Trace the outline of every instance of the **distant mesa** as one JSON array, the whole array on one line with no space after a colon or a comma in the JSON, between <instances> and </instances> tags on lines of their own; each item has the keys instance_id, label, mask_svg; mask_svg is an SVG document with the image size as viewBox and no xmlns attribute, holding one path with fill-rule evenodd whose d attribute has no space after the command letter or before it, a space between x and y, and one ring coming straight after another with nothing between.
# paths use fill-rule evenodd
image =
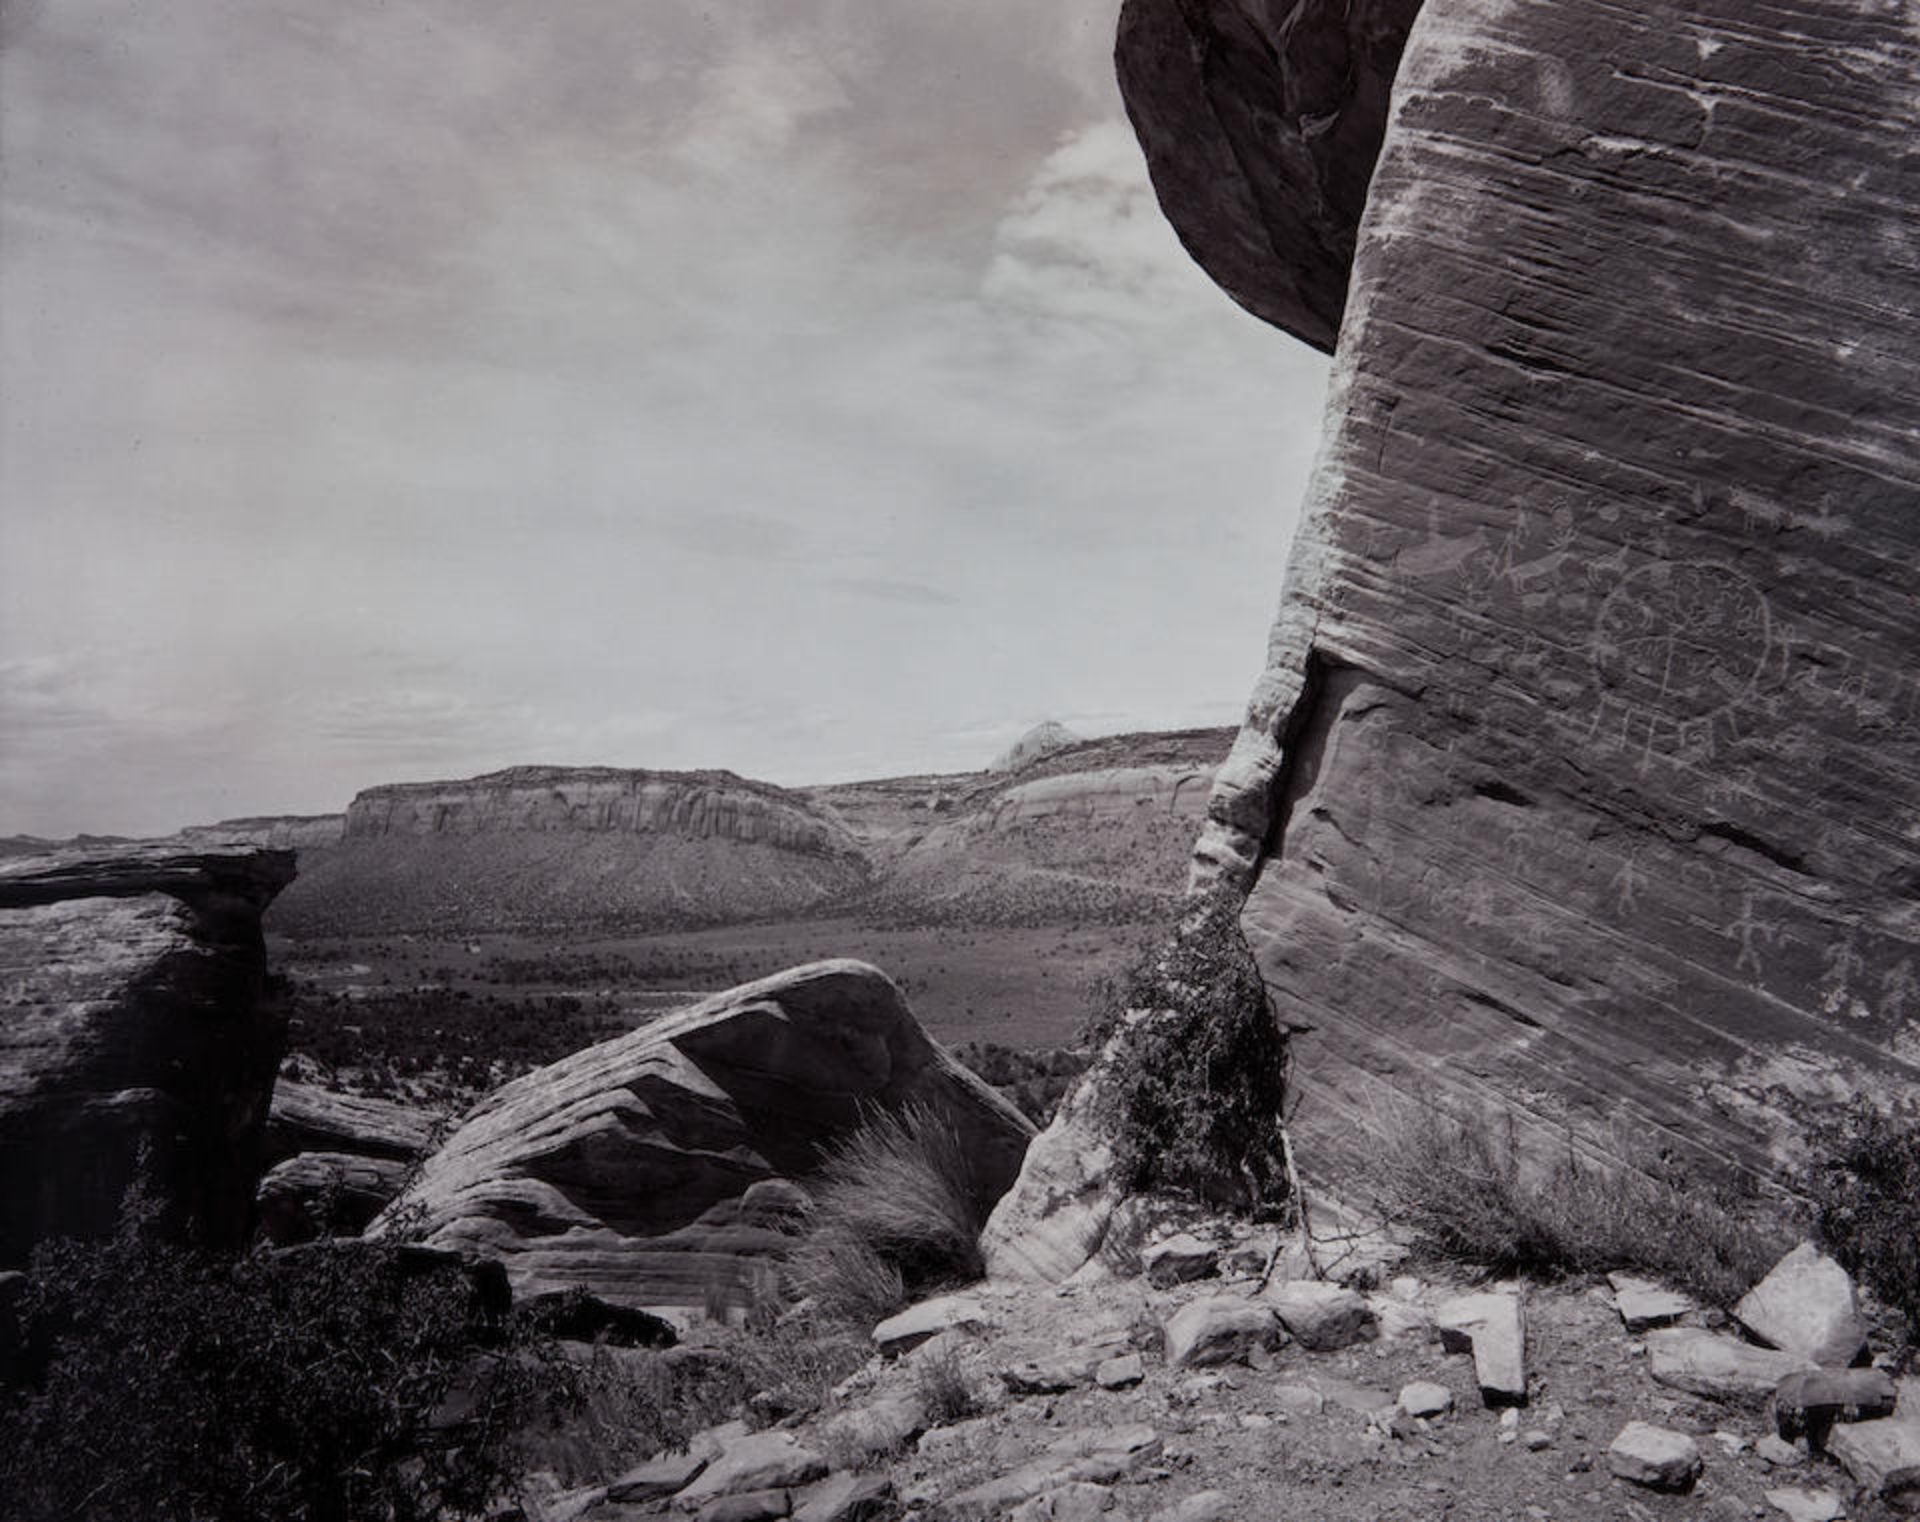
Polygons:
<instances>
[{"instance_id":1,"label":"distant mesa","mask_svg":"<svg viewBox=\"0 0 1920 1522\"><path fill-rule=\"evenodd\" d=\"M987 770L994 773L1008 773L1018 771L1044 756L1081 744L1081 737L1056 721L1048 720L1030 729L1009 748L994 759Z\"/></svg>"}]
</instances>

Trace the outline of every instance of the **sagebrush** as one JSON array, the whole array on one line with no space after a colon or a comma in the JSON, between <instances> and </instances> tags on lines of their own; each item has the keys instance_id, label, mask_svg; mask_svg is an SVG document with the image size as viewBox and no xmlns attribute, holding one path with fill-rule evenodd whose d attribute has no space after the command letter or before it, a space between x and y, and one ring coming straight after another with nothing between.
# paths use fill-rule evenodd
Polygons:
<instances>
[{"instance_id":1,"label":"sagebrush","mask_svg":"<svg viewBox=\"0 0 1920 1522\"><path fill-rule=\"evenodd\" d=\"M1290 1063L1286 1035L1277 1022L1263 978L1241 931L1237 905L1221 896L1193 908L1167 943L1141 953L1119 978L1099 988L1087 1037L1103 1049L1092 1083L1112 1140L1118 1181L1128 1191L1173 1190L1192 1193L1218 1205L1268 1210L1284 1206L1289 1190L1282 1131Z\"/></svg>"},{"instance_id":2,"label":"sagebrush","mask_svg":"<svg viewBox=\"0 0 1920 1522\"><path fill-rule=\"evenodd\" d=\"M1920 1342L1920 1100L1882 1107L1857 1099L1844 1113L1815 1128L1812 1138L1815 1160L1802 1181L1815 1205L1817 1230L1834 1257L1890 1307L1905 1317L1908 1342Z\"/></svg>"},{"instance_id":3,"label":"sagebrush","mask_svg":"<svg viewBox=\"0 0 1920 1522\"><path fill-rule=\"evenodd\" d=\"M1635 1157L1630 1146L1618 1148L1620 1161L1606 1164L1578 1154L1569 1141L1546 1157L1525 1155L1512 1115L1458 1114L1407 1102L1376 1116L1370 1179L1377 1206L1389 1224L1410 1233L1418 1252L1504 1274L1524 1273L1547 1278L1625 1270L1655 1275L1713 1305L1730 1306L1765 1273L1794 1240L1785 1223L1756 1199L1694 1179L1670 1159Z\"/></svg>"},{"instance_id":4,"label":"sagebrush","mask_svg":"<svg viewBox=\"0 0 1920 1522\"><path fill-rule=\"evenodd\" d=\"M236 1258L146 1238L136 1222L107 1241L41 1243L16 1312L23 1350L0 1377L0 1494L21 1522L221 1522L272 1517L282 1522L406 1522L482 1514L517 1480L513 1432L572 1399L572 1386L547 1345L523 1336L501 1302L489 1302L458 1265L436 1264L400 1243L342 1242Z\"/></svg>"}]
</instances>

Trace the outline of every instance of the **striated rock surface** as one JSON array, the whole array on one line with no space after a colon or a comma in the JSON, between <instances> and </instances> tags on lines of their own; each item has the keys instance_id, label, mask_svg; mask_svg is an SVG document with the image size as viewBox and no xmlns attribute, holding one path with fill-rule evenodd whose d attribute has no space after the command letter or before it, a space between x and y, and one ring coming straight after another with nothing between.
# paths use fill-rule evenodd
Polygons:
<instances>
[{"instance_id":1,"label":"striated rock surface","mask_svg":"<svg viewBox=\"0 0 1920 1522\"><path fill-rule=\"evenodd\" d=\"M370 933L420 929L463 932L552 923L699 924L793 914L862 886L868 874L867 858L846 825L799 794L724 772L675 773L605 768L518 767L461 781L386 785L362 791L347 810L341 843L317 857L276 913L276 927L298 934Z\"/></svg>"},{"instance_id":2,"label":"striated rock surface","mask_svg":"<svg viewBox=\"0 0 1920 1522\"><path fill-rule=\"evenodd\" d=\"M161 1227L217 1246L245 1241L260 1164L261 1135L284 1038L284 1018L261 1001L267 970L260 914L293 874L292 854L247 847L197 850L165 841L0 861L0 1266L22 1263L36 1240L52 1235L99 1236L111 1230L144 1151L146 1181Z\"/></svg>"},{"instance_id":3,"label":"striated rock surface","mask_svg":"<svg viewBox=\"0 0 1920 1522\"><path fill-rule=\"evenodd\" d=\"M197 844L221 844L239 842L304 853L323 851L338 845L344 836L345 816L338 813L316 815L252 816L223 820L210 825L192 826L178 831L178 840Z\"/></svg>"},{"instance_id":4,"label":"striated rock surface","mask_svg":"<svg viewBox=\"0 0 1920 1522\"><path fill-rule=\"evenodd\" d=\"M322 1236L357 1236L401 1191L410 1165L396 1160L348 1153L302 1152L274 1164L261 1178L256 1197L256 1213L262 1233L269 1242L282 1246L306 1242Z\"/></svg>"},{"instance_id":5,"label":"striated rock surface","mask_svg":"<svg viewBox=\"0 0 1920 1522\"><path fill-rule=\"evenodd\" d=\"M283 1079L275 1086L266 1129L265 1156L273 1164L302 1152L324 1152L406 1162L422 1155L428 1148L436 1125L443 1120L439 1113L378 1098L337 1093L309 1084Z\"/></svg>"},{"instance_id":6,"label":"striated rock surface","mask_svg":"<svg viewBox=\"0 0 1920 1522\"><path fill-rule=\"evenodd\" d=\"M1214 792L1194 872L1249 893L1243 920L1296 1044L1304 1154L1323 1170L1358 1165L1380 1090L1499 1105L1606 1150L1620 1133L1761 1172L1792 1126L1784 1095L1813 1100L1920 1085L1920 620L1912 574L1920 549L1920 190L1913 145L1920 114L1920 33L1912 5L1823 0L1624 7L1597 0L1429 0L1409 32L1347 278L1338 241L1312 232L1350 219L1356 196L1314 177L1367 157L1366 109L1413 8L1127 0L1119 46L1121 80L1167 212L1202 264L1253 310L1317 343L1345 293L1324 441L1263 677ZM1339 82L1312 112L1297 103L1320 78Z\"/></svg>"},{"instance_id":7,"label":"striated rock surface","mask_svg":"<svg viewBox=\"0 0 1920 1522\"><path fill-rule=\"evenodd\" d=\"M895 984L866 964L843 960L812 964L723 993L694 1008L515 1080L484 1101L432 1157L395 1208L418 1208L430 1243L500 1258L522 1294L580 1286L615 1304L700 1307L715 1298L743 1301L768 1257L784 1251L795 1202L790 1179L806 1179L828 1147L876 1109L919 1103L950 1119L970 1160L982 1214L1012 1181L1033 1130L1018 1112L925 1036Z\"/></svg>"}]
</instances>

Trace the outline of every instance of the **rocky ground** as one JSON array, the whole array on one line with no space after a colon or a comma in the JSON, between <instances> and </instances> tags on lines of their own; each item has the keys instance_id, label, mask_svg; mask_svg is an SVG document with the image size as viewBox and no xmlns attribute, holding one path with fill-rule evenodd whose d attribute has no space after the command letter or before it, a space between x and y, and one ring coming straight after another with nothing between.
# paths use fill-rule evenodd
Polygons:
<instances>
[{"instance_id":1,"label":"rocky ground","mask_svg":"<svg viewBox=\"0 0 1920 1522\"><path fill-rule=\"evenodd\" d=\"M845 1522L862 1514L973 1522L1009 1515L1027 1522L1313 1518L1329 1522L1548 1522L1552 1519L1872 1519L1896 1514L1872 1494L1885 1467L1857 1446L1849 1467L1776 1431L1791 1398L1771 1394L1783 1368L1813 1364L1739 1338L1732 1321L1647 1285L1479 1285L1440 1271L1397 1271L1367 1292L1278 1277L1261 1286L1265 1255L1256 1241L1229 1252L1208 1275L1178 1284L1169 1281L1215 1256L1179 1243L1142 1277L1043 1288L990 1285L915 1308L875 1330L880 1352L818 1413L783 1430L746 1436L736 1427L697 1438L692 1449L603 1486L549 1495L527 1511L534 1522L689 1516L700 1522L747 1522L790 1515L805 1522ZM1920 1386L1907 1381L1896 1419L1835 1429L1831 1447L1864 1432L1920 1464ZM1894 1389L1884 1373L1854 1371L1843 1378Z\"/></svg>"}]
</instances>

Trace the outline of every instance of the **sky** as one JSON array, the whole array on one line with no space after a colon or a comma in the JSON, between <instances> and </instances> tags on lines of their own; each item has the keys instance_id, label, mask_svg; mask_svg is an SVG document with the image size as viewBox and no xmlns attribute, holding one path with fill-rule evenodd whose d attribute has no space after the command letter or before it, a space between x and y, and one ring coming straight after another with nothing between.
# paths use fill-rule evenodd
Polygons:
<instances>
[{"instance_id":1,"label":"sky","mask_svg":"<svg viewBox=\"0 0 1920 1522\"><path fill-rule=\"evenodd\" d=\"M1237 722L1258 671L1321 415L1325 361L1237 308L1192 265L1158 211L1110 75L1115 0L326 0L0 0L0 833L153 833L233 815L337 810L361 787L532 763L725 768L787 785L980 766L1030 725L1052 717L1085 734Z\"/></svg>"}]
</instances>

